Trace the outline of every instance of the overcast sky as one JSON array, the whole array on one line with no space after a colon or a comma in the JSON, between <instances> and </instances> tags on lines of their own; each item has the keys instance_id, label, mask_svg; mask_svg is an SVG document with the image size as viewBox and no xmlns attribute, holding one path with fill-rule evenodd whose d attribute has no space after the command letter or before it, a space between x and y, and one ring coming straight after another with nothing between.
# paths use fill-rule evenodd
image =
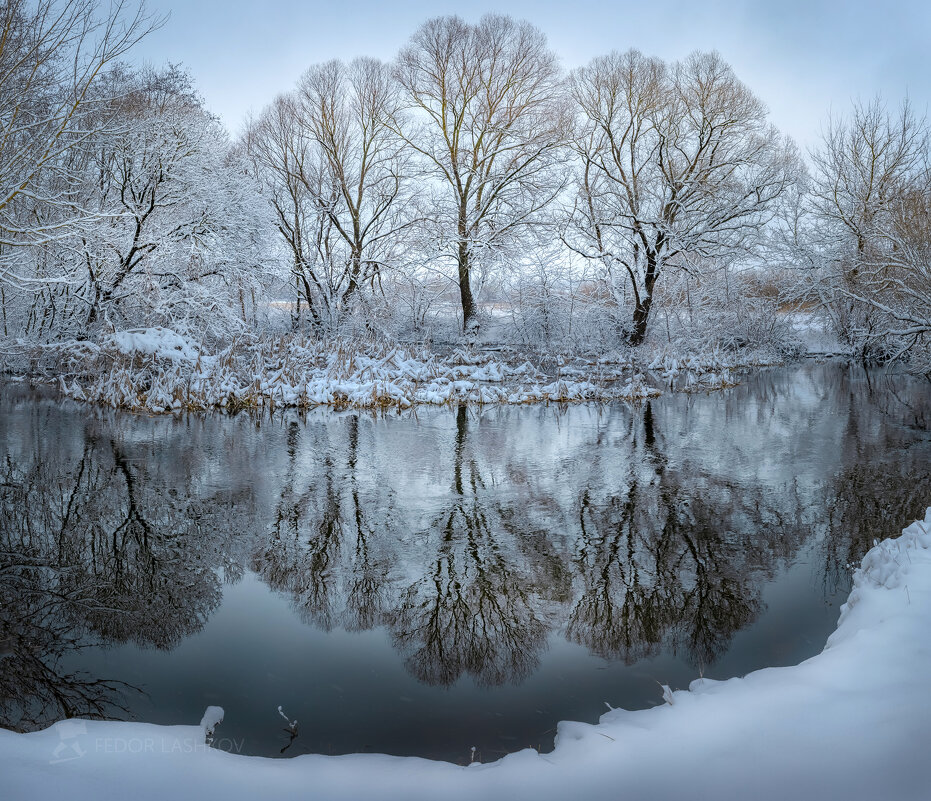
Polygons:
<instances>
[{"instance_id":1,"label":"overcast sky","mask_svg":"<svg viewBox=\"0 0 931 801\"><path fill-rule=\"evenodd\" d=\"M164 27L147 38L133 54L137 61L182 63L191 71L208 105L235 135L248 111L259 111L278 94L290 89L306 67L322 61L366 55L389 60L424 20L435 15L457 14L472 22L491 11L529 20L543 30L567 69L583 64L595 55L633 47L668 60L678 59L697 49L718 49L743 81L770 107L771 121L806 147L815 143L828 112L844 113L857 96L868 100L879 91L894 106L908 95L917 111L925 115L931 102L931 0L888 0L884 2L807 0L770 0L766 2L651 0L611 2L568 0L561 2L375 2L371 0L330 0L326 3L291 0L148 0L147 7L157 14L171 13Z\"/></svg>"}]
</instances>

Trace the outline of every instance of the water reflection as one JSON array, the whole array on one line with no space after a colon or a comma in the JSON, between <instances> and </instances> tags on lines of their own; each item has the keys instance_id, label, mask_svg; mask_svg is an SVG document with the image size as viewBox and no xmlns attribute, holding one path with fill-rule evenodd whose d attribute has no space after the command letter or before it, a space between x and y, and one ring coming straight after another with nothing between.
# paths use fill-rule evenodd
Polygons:
<instances>
[{"instance_id":1,"label":"water reflection","mask_svg":"<svg viewBox=\"0 0 931 801\"><path fill-rule=\"evenodd\" d=\"M301 462L303 448L301 426L292 420L287 427L287 459L274 512L274 522L267 536L257 537L250 565L273 589L289 594L303 619L328 631L338 624L349 630L367 630L381 623L386 595L387 566L375 553L369 541L378 535L372 517L387 510L362 501L357 468L359 419L353 415L334 431L324 426L314 431L322 436L311 444L313 458ZM348 434L345 441L330 441L331 434ZM384 504L388 499L375 494Z\"/></svg>"},{"instance_id":2,"label":"water reflection","mask_svg":"<svg viewBox=\"0 0 931 801\"><path fill-rule=\"evenodd\" d=\"M0 646L3 650L0 677L0 725L18 729L37 728L64 717L106 717L125 712L133 688L126 683L69 669L69 656L84 649L125 642L171 650L184 638L202 627L223 597L219 569L234 564L219 543L227 529L219 506L184 492L184 483L164 475L160 466L130 458L115 429L92 418L78 425L78 430L62 430L55 405L24 401L4 407L0 428L4 448L0 488Z\"/></svg>"},{"instance_id":3,"label":"water reflection","mask_svg":"<svg viewBox=\"0 0 931 801\"><path fill-rule=\"evenodd\" d=\"M441 502L427 530L421 534L429 559L422 569L424 574L404 589L386 618L398 648L407 655L405 665L416 677L431 684L451 685L467 672L484 685L496 685L525 678L536 669L548 628L543 618L545 606L538 589L544 585L548 562L560 560L558 555L534 547L522 534L533 530L520 519L521 509L507 509L492 490L488 470L483 470L482 453L469 438L469 411L461 405L456 413L455 440L452 448L453 480L449 496Z\"/></svg>"},{"instance_id":4,"label":"water reflection","mask_svg":"<svg viewBox=\"0 0 931 801\"><path fill-rule=\"evenodd\" d=\"M825 586L830 589L842 583L851 566L856 565L875 540L901 528L904 522L920 516L920 512L931 503L931 469L922 461L928 459L928 438L931 427L931 383L927 380L904 380L899 376L881 373L872 375L865 371L843 371L836 378L837 395L844 404L844 431L834 446L840 457L825 495L827 519L823 548Z\"/></svg>"},{"instance_id":5,"label":"water reflection","mask_svg":"<svg viewBox=\"0 0 931 801\"><path fill-rule=\"evenodd\" d=\"M222 600L224 587L251 569L270 589L287 597L300 619L317 630L384 630L408 673L428 685L453 686L466 677L485 688L518 683L537 672L553 637L562 637L605 659L630 664L662 654L675 654L700 670L722 659L735 635L761 615L765 583L814 543L825 592L849 581L849 568L876 538L893 534L930 502L929 384L904 376L829 365L760 374L738 388L711 396L669 396L638 406L429 410L403 418L319 415L265 418L147 419L62 404L5 386L0 400L0 725L28 730L64 716L116 716L134 697L117 679L69 671L69 653L123 643L169 650L203 627Z\"/></svg>"},{"instance_id":6,"label":"water reflection","mask_svg":"<svg viewBox=\"0 0 931 801\"><path fill-rule=\"evenodd\" d=\"M80 577L81 565L75 571L60 566L79 557L71 537L65 532L80 513L63 498L56 498L41 467L33 464L22 470L7 457L0 476L0 724L23 730L45 725L61 717L81 715L101 717L117 705L121 689L119 683L63 669L62 656L85 645L84 629L88 626L88 618L101 614L101 603L96 584L88 586Z\"/></svg>"}]
</instances>

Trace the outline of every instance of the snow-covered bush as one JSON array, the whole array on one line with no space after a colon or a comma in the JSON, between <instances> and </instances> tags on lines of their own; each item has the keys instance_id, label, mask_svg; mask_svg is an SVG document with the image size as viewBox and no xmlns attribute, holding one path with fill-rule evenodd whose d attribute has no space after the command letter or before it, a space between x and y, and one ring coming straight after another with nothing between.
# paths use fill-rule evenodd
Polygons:
<instances>
[{"instance_id":1,"label":"snow-covered bush","mask_svg":"<svg viewBox=\"0 0 931 801\"><path fill-rule=\"evenodd\" d=\"M217 340L261 325L263 316L262 275L268 271L265 247L270 234L267 211L241 166L230 159L227 137L218 121L206 112L187 75L172 67L162 72L114 70L97 90L108 99L100 112L112 120L106 129L69 153L69 202L83 212L58 235L19 249L21 281L3 288L4 334L39 341L92 336L98 332L124 328L162 326Z\"/></svg>"},{"instance_id":2,"label":"snow-covered bush","mask_svg":"<svg viewBox=\"0 0 931 801\"><path fill-rule=\"evenodd\" d=\"M931 371L931 155L931 131L926 118L917 116L906 100L894 113L878 97L867 103L857 102L848 116L828 120L820 147L813 153L814 169L809 192L803 199L800 225L793 226L795 258L808 275L809 300L820 304L839 338L864 358L902 359L923 372Z\"/></svg>"},{"instance_id":3,"label":"snow-covered bush","mask_svg":"<svg viewBox=\"0 0 931 801\"><path fill-rule=\"evenodd\" d=\"M774 284L765 280L758 272L751 270L735 272L723 267L696 275L684 272L666 277L662 303L658 303L652 341L676 346L685 351L699 351L714 347L731 351L766 351L774 357L782 357L797 352L798 348L791 319Z\"/></svg>"}]
</instances>

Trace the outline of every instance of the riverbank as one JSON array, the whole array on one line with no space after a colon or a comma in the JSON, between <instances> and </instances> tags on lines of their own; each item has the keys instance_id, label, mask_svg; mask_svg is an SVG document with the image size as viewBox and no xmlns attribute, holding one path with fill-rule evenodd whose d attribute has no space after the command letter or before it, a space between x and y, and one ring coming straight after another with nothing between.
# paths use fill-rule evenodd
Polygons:
<instances>
[{"instance_id":1,"label":"riverbank","mask_svg":"<svg viewBox=\"0 0 931 801\"><path fill-rule=\"evenodd\" d=\"M597 725L561 722L554 752L544 755L528 749L489 764L460 767L446 763L379 755L303 756L286 761L244 757L206 746L203 726L154 726L150 724L66 721L31 735L0 731L0 771L4 798L14 801L65 796L74 801L131 795L139 799L350 799L560 799L573 796L589 799L786 799L925 799L931 782L924 753L931 730L931 697L925 688L931 654L931 508L923 521L911 524L900 537L879 542L864 557L837 625L822 653L795 666L765 669L723 682L697 679L687 691L664 691L666 705L642 711L609 710Z\"/></svg>"},{"instance_id":2,"label":"riverbank","mask_svg":"<svg viewBox=\"0 0 931 801\"><path fill-rule=\"evenodd\" d=\"M657 396L665 391L712 391L736 385L741 368L779 363L783 355L770 351L709 349L685 352L659 347L584 353L541 353L500 345L468 345L437 347L389 345L306 341L295 336L238 342L212 352L193 341L165 328L116 332L97 342L71 342L34 352L23 377L56 384L65 397L148 413L278 407L407 408L419 405L495 404L635 400Z\"/></svg>"}]
</instances>

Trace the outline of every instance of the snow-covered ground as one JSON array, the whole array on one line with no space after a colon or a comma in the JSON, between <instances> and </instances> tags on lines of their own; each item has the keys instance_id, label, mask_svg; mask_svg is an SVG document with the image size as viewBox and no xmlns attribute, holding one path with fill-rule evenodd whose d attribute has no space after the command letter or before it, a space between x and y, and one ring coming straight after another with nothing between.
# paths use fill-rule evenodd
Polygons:
<instances>
[{"instance_id":1,"label":"snow-covered ground","mask_svg":"<svg viewBox=\"0 0 931 801\"><path fill-rule=\"evenodd\" d=\"M239 756L223 750L221 722L212 748L205 745L205 728L214 727L222 712L209 707L200 726L157 726L139 723L65 721L31 735L0 731L0 797L7 801L34 799L224 799L495 799L549 801L568 799L824 799L908 801L931 798L931 764L926 755L931 736L931 508L923 521L911 524L900 537L880 542L865 556L835 630L822 653L796 666L764 669L723 683L697 679L688 691L665 691L666 705L643 711L610 710L597 725L561 722L554 752L544 755L528 749L489 764L460 767L445 763L380 755L302 756L285 761Z\"/></svg>"},{"instance_id":2,"label":"snow-covered ground","mask_svg":"<svg viewBox=\"0 0 931 801\"><path fill-rule=\"evenodd\" d=\"M612 347L593 341L583 348L528 348L512 342L494 324L487 325L479 338L432 350L428 345L332 340L306 340L299 335L247 337L210 350L189 337L163 327L129 329L103 335L98 341L74 340L32 347L21 341L13 348L22 377L57 383L62 393L75 399L152 413L213 409L235 410L258 407L406 408L424 404L517 404L559 402L637 400L661 394L665 390L711 391L735 385L742 368L781 363L788 352L815 357L849 356L851 351L830 332L824 320L809 311L788 313L786 321L792 348L724 348L711 342L697 341L687 345L651 341L639 348Z\"/></svg>"},{"instance_id":3,"label":"snow-covered ground","mask_svg":"<svg viewBox=\"0 0 931 801\"><path fill-rule=\"evenodd\" d=\"M667 388L689 391L716 390L739 383L733 372L749 365L773 364L780 359L775 353L751 351L734 352L711 348L684 353L663 348L627 349L581 355L529 353L503 346L492 347L467 345L442 352L385 345L307 342L293 337L235 344L215 353L206 353L198 344L166 328L126 330L105 336L99 343L75 342L49 347L50 365L32 376L57 381L62 392L72 398L154 413L215 408L234 410L260 406L364 408L392 407L405 408L421 404L512 403L635 400L657 395Z\"/></svg>"}]
</instances>

